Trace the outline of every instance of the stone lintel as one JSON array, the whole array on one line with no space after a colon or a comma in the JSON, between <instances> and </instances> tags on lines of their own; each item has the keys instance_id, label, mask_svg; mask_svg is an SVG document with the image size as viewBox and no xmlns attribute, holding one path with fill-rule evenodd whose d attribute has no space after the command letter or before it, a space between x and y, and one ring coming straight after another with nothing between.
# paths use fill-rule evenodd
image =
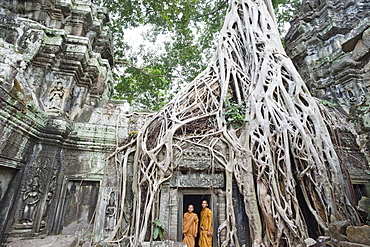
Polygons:
<instances>
[{"instance_id":1,"label":"stone lintel","mask_svg":"<svg viewBox=\"0 0 370 247\"><path fill-rule=\"evenodd\" d=\"M1 154L0 157L0 168L1 166L10 168L19 169L25 164L25 161L23 160L12 157L3 157ZM23 165L20 165L21 164Z\"/></svg>"},{"instance_id":2,"label":"stone lintel","mask_svg":"<svg viewBox=\"0 0 370 247\"><path fill-rule=\"evenodd\" d=\"M224 174L222 173L211 174L199 173L195 173L183 174L179 172L175 174L171 182L171 186L173 187L192 188L207 188L212 187L223 188L225 185L225 181Z\"/></svg>"}]
</instances>

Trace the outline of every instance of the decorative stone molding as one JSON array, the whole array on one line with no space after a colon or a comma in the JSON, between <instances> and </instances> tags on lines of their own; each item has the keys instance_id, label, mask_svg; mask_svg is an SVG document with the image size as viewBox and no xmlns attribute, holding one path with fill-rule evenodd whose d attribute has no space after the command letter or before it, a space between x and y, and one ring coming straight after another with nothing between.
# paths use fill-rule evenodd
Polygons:
<instances>
[{"instance_id":1,"label":"decorative stone molding","mask_svg":"<svg viewBox=\"0 0 370 247\"><path fill-rule=\"evenodd\" d=\"M370 25L369 15L370 11L370 5L368 0L355 1L353 0L340 0L314 1L304 0L299 12L291 22L291 27L286 36L285 41L287 54L290 56L310 90L314 95L327 101L339 104L345 113L348 113L351 107L363 101L368 89L368 83L365 78L363 73L364 63L354 58L352 54L347 54L342 46L348 40L356 36L356 32Z\"/></svg>"},{"instance_id":2,"label":"decorative stone molding","mask_svg":"<svg viewBox=\"0 0 370 247\"><path fill-rule=\"evenodd\" d=\"M176 172L178 173L175 173L172 179L171 184L172 187L191 188L224 188L225 186L225 180L224 173L207 174L203 173L193 173L183 174L180 172Z\"/></svg>"},{"instance_id":3,"label":"decorative stone molding","mask_svg":"<svg viewBox=\"0 0 370 247\"><path fill-rule=\"evenodd\" d=\"M89 1L55 1L7 1L2 4L3 8L0 14L0 33L5 33L0 36L0 74L1 86L10 91L14 87L19 87L17 95L25 101L33 103L51 116L59 116L71 120L85 119L100 102L102 98L107 99L112 92L112 81L111 68L113 64L111 40L106 24L109 20L105 9L94 5Z\"/></svg>"}]
</instances>

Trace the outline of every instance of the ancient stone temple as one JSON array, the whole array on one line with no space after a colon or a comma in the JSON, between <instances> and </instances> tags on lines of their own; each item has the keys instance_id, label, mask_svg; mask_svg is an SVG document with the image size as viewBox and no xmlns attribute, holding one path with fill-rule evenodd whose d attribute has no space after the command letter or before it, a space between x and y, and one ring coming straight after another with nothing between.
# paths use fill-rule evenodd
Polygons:
<instances>
[{"instance_id":1,"label":"ancient stone temple","mask_svg":"<svg viewBox=\"0 0 370 247\"><path fill-rule=\"evenodd\" d=\"M71 1L51 0L49 1L1 1L0 8L0 150L0 242L21 236L33 237L42 235L63 234L74 234L87 236L94 231L98 239L111 226L114 219L115 194L108 190L102 190L101 185L105 167L105 159L116 147L116 139L123 140L129 135L129 118L117 120L118 116L127 113L128 109L125 104L119 105L107 102L113 90L111 67L113 63L110 31L106 25L109 20L106 10L96 6L90 1ZM137 125L133 120L130 125Z\"/></svg>"},{"instance_id":2,"label":"ancient stone temple","mask_svg":"<svg viewBox=\"0 0 370 247\"><path fill-rule=\"evenodd\" d=\"M87 240L98 242L109 237L119 220L118 211L124 207L121 225L128 224L125 220L133 211L132 204L120 205L118 198L122 191L127 192L126 201L134 200L131 188L122 186L122 179L131 185L135 182L133 178L133 168L129 166L134 158L134 151L116 160L127 161L128 167L126 174L117 168L123 165L112 158L117 147L130 142L151 115L146 113L133 113L127 103L111 100L114 82L112 74L113 60L113 50L111 36L108 26L109 18L107 11L88 0L6 0L0 2L0 244L8 243L17 239L41 238L52 235L76 235L81 245ZM306 1L301 15L296 17L286 42L289 52L313 92L341 104L345 112L353 111L363 117L357 126L363 126L362 143L369 144L366 140L369 129L366 119L368 101L362 102L366 94L369 77L368 20L369 1ZM165 239L177 242L182 240L182 216L189 202L195 204L195 212L199 213L201 200L207 199L213 212L213 228L216 233L213 239L213 246L217 246L225 237L224 230L217 234L217 230L226 217L225 171L218 162L212 159L209 149L202 147L202 142L209 143L213 141L205 138L199 145L181 144L183 152L179 154L174 151L174 161L178 168L171 179L165 182L157 199L161 201L157 216L165 226ZM352 152L343 157L360 194L367 195L366 189L370 180L366 160L356 142L353 130L340 129L343 133L342 145L337 144L337 150L346 147ZM248 220L244 210L245 206L237 187L234 183L232 191L239 243L249 247ZM340 23L328 21L344 21L343 17L333 18L336 11L352 19L352 26L343 28ZM330 26L320 26L320 35L312 34L319 23ZM218 143L214 150L228 150Z\"/></svg>"},{"instance_id":3,"label":"ancient stone temple","mask_svg":"<svg viewBox=\"0 0 370 247\"><path fill-rule=\"evenodd\" d=\"M291 22L291 27L285 38L286 50L312 93L323 101L322 103L336 108L348 117L348 121L353 123L352 127L339 130L343 135L342 144L351 153L346 158L347 162L355 156L358 162L352 161L346 164L350 171L352 180L357 190L362 191L365 195L370 196L370 181L369 176L370 172L369 163L370 159L369 124L369 116L368 112L369 106L370 66L370 0L318 0L312 1L304 0L299 12ZM359 148L351 145L351 143L356 143L356 139L359 144ZM361 153L365 154L364 158Z\"/></svg>"},{"instance_id":4,"label":"ancient stone temple","mask_svg":"<svg viewBox=\"0 0 370 247\"><path fill-rule=\"evenodd\" d=\"M340 0L317 0L313 1L303 1L300 12L295 16L291 23L291 27L285 39L286 50L296 66L313 94L319 97L340 105L347 114L350 108L364 100L368 87L368 76L364 70L365 65L368 63L367 50L366 46L362 46L361 50L352 52L357 43L366 32L369 26L369 15L370 5L369 1L365 0L356 1L352 0L338 1ZM364 42L360 42L357 46L361 46Z\"/></svg>"}]
</instances>

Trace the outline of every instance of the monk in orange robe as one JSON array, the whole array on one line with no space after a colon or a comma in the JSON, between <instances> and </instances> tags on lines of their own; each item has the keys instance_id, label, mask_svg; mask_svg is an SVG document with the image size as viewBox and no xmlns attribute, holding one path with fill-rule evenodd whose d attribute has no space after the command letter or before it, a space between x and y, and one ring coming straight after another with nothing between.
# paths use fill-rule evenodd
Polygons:
<instances>
[{"instance_id":1,"label":"monk in orange robe","mask_svg":"<svg viewBox=\"0 0 370 247\"><path fill-rule=\"evenodd\" d=\"M183 232L184 236L183 243L187 244L188 247L194 247L195 245L195 238L197 237L198 227L198 221L199 223L198 217L196 213L193 213L194 209L194 206L190 204L189 206L188 204L188 212L185 213L183 219Z\"/></svg>"},{"instance_id":2,"label":"monk in orange robe","mask_svg":"<svg viewBox=\"0 0 370 247\"><path fill-rule=\"evenodd\" d=\"M212 210L208 208L208 202L207 200L203 200L201 204L202 208L202 210L200 214L200 236L199 241L198 243L200 247L212 247L212 237L213 233L212 222Z\"/></svg>"}]
</instances>

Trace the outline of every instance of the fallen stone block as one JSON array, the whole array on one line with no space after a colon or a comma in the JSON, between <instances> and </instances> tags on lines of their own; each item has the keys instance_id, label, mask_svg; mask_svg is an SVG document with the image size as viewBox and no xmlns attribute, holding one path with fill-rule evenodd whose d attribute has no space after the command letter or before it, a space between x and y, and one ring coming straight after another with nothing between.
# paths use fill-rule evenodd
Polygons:
<instances>
[{"instance_id":1,"label":"fallen stone block","mask_svg":"<svg viewBox=\"0 0 370 247\"><path fill-rule=\"evenodd\" d=\"M142 247L186 247L187 245L183 243L179 242L176 242L167 240L165 241L161 241L145 242L141 242L140 245Z\"/></svg>"},{"instance_id":2,"label":"fallen stone block","mask_svg":"<svg viewBox=\"0 0 370 247\"><path fill-rule=\"evenodd\" d=\"M347 241L346 232L347 227L351 225L350 224L348 221L335 221L330 224L329 227L332 239L334 239L338 241Z\"/></svg>"},{"instance_id":3,"label":"fallen stone block","mask_svg":"<svg viewBox=\"0 0 370 247\"><path fill-rule=\"evenodd\" d=\"M370 244L370 227L362 226L348 226L346 232L349 242L364 244L369 246Z\"/></svg>"},{"instance_id":4,"label":"fallen stone block","mask_svg":"<svg viewBox=\"0 0 370 247\"><path fill-rule=\"evenodd\" d=\"M56 235L52 236L47 236L44 238L22 239L16 240L11 242L6 245L8 247L41 247L39 246L46 247L78 247L79 243L78 237L77 236L65 235Z\"/></svg>"},{"instance_id":5,"label":"fallen stone block","mask_svg":"<svg viewBox=\"0 0 370 247\"><path fill-rule=\"evenodd\" d=\"M316 246L316 240L315 240L311 238L308 238L304 240L303 247L311 247Z\"/></svg>"},{"instance_id":6,"label":"fallen stone block","mask_svg":"<svg viewBox=\"0 0 370 247\"><path fill-rule=\"evenodd\" d=\"M360 243L355 243L344 241L340 241L339 243L339 247L369 247L369 245L359 244Z\"/></svg>"}]
</instances>

